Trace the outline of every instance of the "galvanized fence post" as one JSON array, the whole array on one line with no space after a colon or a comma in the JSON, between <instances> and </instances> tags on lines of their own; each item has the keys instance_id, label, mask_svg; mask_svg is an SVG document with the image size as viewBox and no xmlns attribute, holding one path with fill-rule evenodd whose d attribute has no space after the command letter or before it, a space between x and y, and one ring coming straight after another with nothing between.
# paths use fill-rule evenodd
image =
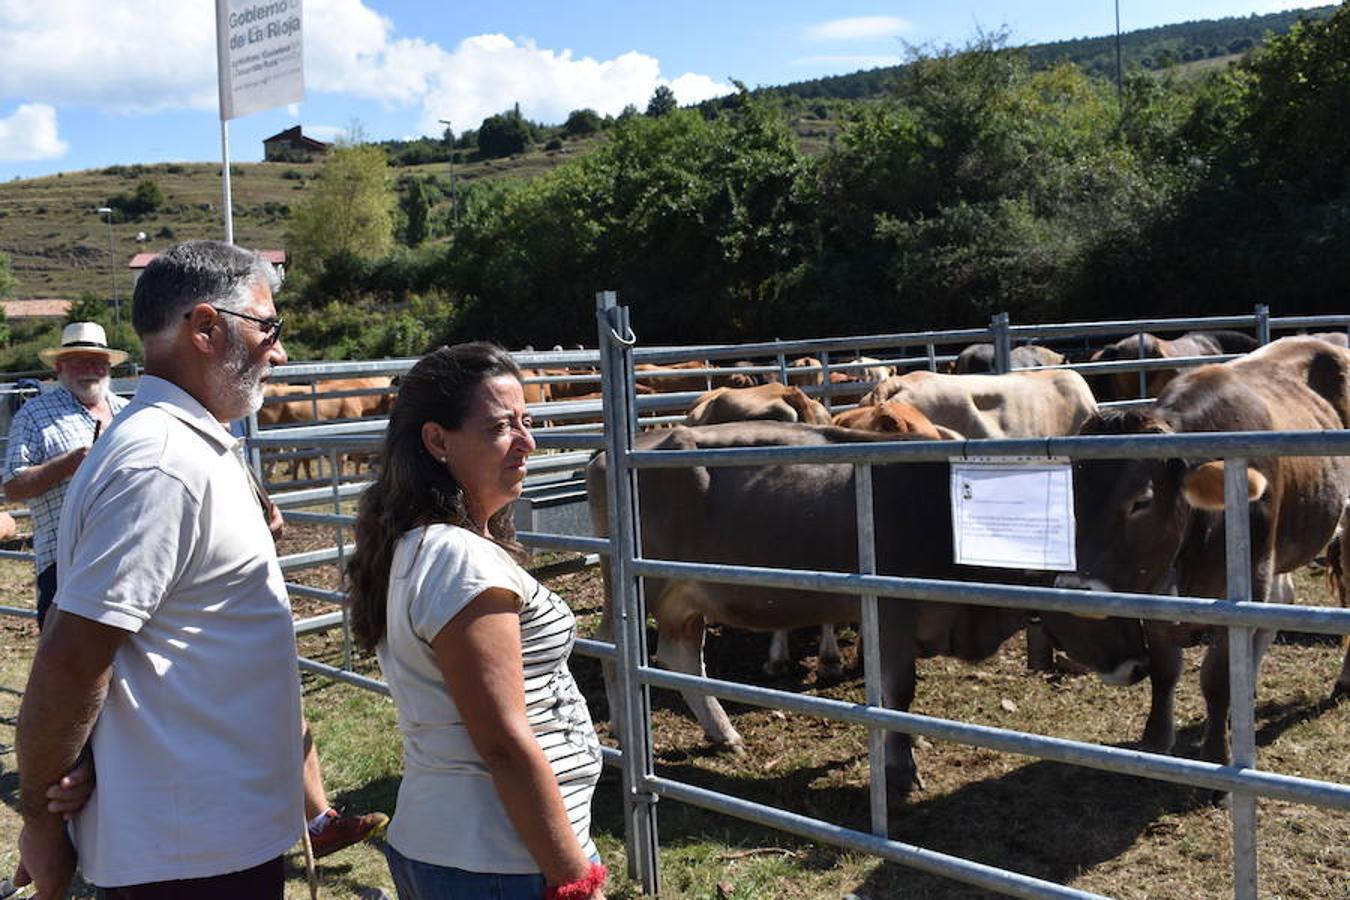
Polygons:
<instances>
[{"instance_id":1,"label":"galvanized fence post","mask_svg":"<svg viewBox=\"0 0 1350 900\"><path fill-rule=\"evenodd\" d=\"M855 501L859 573L865 575L877 574L872 481L872 465L862 463L855 466ZM860 595L860 620L866 702L868 706L883 707L883 700L881 683L878 602L877 594ZM886 804L885 729L869 725L868 732L870 817L872 834L885 838L889 835Z\"/></svg>"},{"instance_id":2,"label":"galvanized fence post","mask_svg":"<svg viewBox=\"0 0 1350 900\"><path fill-rule=\"evenodd\" d=\"M934 342L930 340L926 344L926 349L928 365L928 370L932 372L936 372L937 368L936 351Z\"/></svg>"},{"instance_id":3,"label":"galvanized fence post","mask_svg":"<svg viewBox=\"0 0 1350 900\"><path fill-rule=\"evenodd\" d=\"M827 411L832 413L832 409L830 387L830 366L829 362L830 354L828 350L821 352L820 358L821 364L821 370L820 374L822 387L822 391L820 399Z\"/></svg>"},{"instance_id":4,"label":"galvanized fence post","mask_svg":"<svg viewBox=\"0 0 1350 900\"><path fill-rule=\"evenodd\" d=\"M618 306L615 292L601 292L597 299L603 418L607 447L607 500L610 535L611 614L614 625L619 709L610 711L619 724L623 746L623 800L629 876L642 883L645 894L659 891L659 869L655 797L646 782L654 773L650 720L650 689L636 677L639 668L647 665L645 626L646 620L641 581L632 571L633 560L641 551L636 471L628 464L636 422L634 373L630 351L635 341L625 308Z\"/></svg>"},{"instance_id":5,"label":"galvanized fence post","mask_svg":"<svg viewBox=\"0 0 1350 900\"><path fill-rule=\"evenodd\" d=\"M1230 603L1244 604L1252 601L1250 522L1247 458L1227 458L1224 465L1226 558L1227 562L1227 597ZM1255 629L1246 626L1228 628L1231 738L1232 765L1237 768L1255 768L1255 723L1254 719L1255 661L1254 645ZM1231 794L1234 900L1254 900L1257 896L1256 796L1245 791ZM1210 722L1210 727L1223 727L1223 723Z\"/></svg>"},{"instance_id":6,"label":"galvanized fence post","mask_svg":"<svg viewBox=\"0 0 1350 900\"><path fill-rule=\"evenodd\" d=\"M1268 304L1258 304L1255 306L1256 328L1256 338L1259 344L1263 346L1271 342L1270 321L1270 313Z\"/></svg>"},{"instance_id":7,"label":"galvanized fence post","mask_svg":"<svg viewBox=\"0 0 1350 900\"><path fill-rule=\"evenodd\" d=\"M338 448L330 450L331 480L334 516L341 515L341 472L340 463L342 455ZM345 602L341 607L343 643L343 669L350 672L353 668L353 647L351 627L350 608ZM338 574L338 582L340 586L345 575L344 528L342 524L335 524L334 528L337 556L336 562Z\"/></svg>"},{"instance_id":8,"label":"galvanized fence post","mask_svg":"<svg viewBox=\"0 0 1350 900\"><path fill-rule=\"evenodd\" d=\"M1011 369L1011 346L1010 319L1008 313L997 313L991 317L990 330L994 348L994 371L998 374L1008 373Z\"/></svg>"}]
</instances>

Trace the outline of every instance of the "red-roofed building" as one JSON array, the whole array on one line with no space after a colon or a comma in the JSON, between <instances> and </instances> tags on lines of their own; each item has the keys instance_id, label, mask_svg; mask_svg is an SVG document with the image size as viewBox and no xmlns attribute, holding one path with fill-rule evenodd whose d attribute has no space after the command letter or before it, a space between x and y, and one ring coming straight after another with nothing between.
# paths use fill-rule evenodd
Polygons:
<instances>
[{"instance_id":1,"label":"red-roofed building","mask_svg":"<svg viewBox=\"0 0 1350 900\"><path fill-rule=\"evenodd\" d=\"M263 140L265 161L286 162L307 162L325 154L329 148L329 144L304 136L301 131L301 125L296 125Z\"/></svg>"}]
</instances>

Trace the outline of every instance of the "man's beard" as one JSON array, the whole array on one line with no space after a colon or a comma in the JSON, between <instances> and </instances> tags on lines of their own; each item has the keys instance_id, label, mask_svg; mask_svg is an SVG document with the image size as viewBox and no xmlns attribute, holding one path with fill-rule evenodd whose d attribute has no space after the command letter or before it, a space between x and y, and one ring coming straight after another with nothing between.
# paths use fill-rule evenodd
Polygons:
<instances>
[{"instance_id":1,"label":"man's beard","mask_svg":"<svg viewBox=\"0 0 1350 900\"><path fill-rule=\"evenodd\" d=\"M219 373L221 380L219 387L222 404L230 421L243 418L260 409L264 400L263 381L271 373L271 366L265 358L250 367L248 346L232 324L226 326L227 346L225 359Z\"/></svg>"},{"instance_id":2,"label":"man's beard","mask_svg":"<svg viewBox=\"0 0 1350 900\"><path fill-rule=\"evenodd\" d=\"M69 373L63 372L57 377L61 384L74 395L81 404L87 407L97 406L110 392L110 376L106 376L96 379L78 379Z\"/></svg>"}]
</instances>

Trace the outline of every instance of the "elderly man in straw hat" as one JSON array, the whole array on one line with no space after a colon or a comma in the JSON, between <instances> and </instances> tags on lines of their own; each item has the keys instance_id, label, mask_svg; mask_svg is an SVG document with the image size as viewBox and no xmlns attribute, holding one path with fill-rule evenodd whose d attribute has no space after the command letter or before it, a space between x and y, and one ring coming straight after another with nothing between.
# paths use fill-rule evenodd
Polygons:
<instances>
[{"instance_id":1,"label":"elderly man in straw hat","mask_svg":"<svg viewBox=\"0 0 1350 900\"><path fill-rule=\"evenodd\" d=\"M109 368L127 360L127 353L108 347L104 328L95 322L73 322L63 329L60 345L38 352L43 362L53 367L60 385L23 405L12 419L3 476L5 496L10 501L27 502L32 512L38 583L38 624L41 629L57 588L56 551L59 516L69 481L85 457L95 437L128 402L110 391Z\"/></svg>"}]
</instances>

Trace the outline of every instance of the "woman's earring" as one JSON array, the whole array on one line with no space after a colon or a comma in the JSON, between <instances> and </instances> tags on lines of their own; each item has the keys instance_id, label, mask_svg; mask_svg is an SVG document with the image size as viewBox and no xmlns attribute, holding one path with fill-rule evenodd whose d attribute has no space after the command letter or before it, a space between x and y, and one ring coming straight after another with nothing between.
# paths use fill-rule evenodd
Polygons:
<instances>
[{"instance_id":1,"label":"woman's earring","mask_svg":"<svg viewBox=\"0 0 1350 900\"><path fill-rule=\"evenodd\" d=\"M444 465L447 461L447 457L445 456L439 456L439 462Z\"/></svg>"}]
</instances>

